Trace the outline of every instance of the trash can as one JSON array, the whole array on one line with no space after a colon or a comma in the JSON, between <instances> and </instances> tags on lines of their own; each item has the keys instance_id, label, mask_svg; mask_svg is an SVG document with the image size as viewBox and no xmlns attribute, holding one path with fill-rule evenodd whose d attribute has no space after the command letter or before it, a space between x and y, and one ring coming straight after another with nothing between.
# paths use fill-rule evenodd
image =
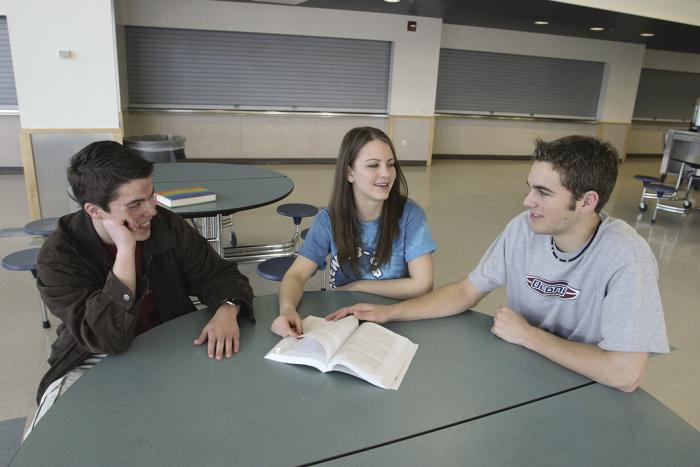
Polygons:
<instances>
[{"instance_id":1,"label":"trash can","mask_svg":"<svg viewBox=\"0 0 700 467\"><path fill-rule=\"evenodd\" d=\"M167 134L169 135L142 135L125 137L124 142L125 146L135 151L143 158L152 162L177 162L186 159L184 146L186 139L184 136Z\"/></svg>"}]
</instances>

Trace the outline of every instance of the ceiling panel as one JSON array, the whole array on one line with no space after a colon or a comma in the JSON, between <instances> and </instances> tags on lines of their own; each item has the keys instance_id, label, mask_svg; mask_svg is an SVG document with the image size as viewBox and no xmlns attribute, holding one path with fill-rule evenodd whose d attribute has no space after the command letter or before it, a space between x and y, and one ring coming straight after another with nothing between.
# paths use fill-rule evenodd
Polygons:
<instances>
[{"instance_id":1,"label":"ceiling panel","mask_svg":"<svg viewBox=\"0 0 700 467\"><path fill-rule=\"evenodd\" d=\"M691 53L700 53L700 27L691 25L547 0L494 0L484 1L462 0L402 0L398 3L389 3L379 0L307 0L297 7L307 7L401 14L442 18L444 23L533 32L644 44L646 48ZM535 20L546 20L550 23L544 26L534 25ZM655 37L643 37L639 35L645 32L655 33ZM605 29L597 32L588 28L597 26Z\"/></svg>"}]
</instances>

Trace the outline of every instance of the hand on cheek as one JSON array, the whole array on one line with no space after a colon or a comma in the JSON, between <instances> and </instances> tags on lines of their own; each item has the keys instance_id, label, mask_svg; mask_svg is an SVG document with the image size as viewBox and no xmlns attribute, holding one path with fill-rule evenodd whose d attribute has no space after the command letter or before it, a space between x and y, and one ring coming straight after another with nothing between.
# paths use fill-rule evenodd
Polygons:
<instances>
[{"instance_id":1,"label":"hand on cheek","mask_svg":"<svg viewBox=\"0 0 700 467\"><path fill-rule=\"evenodd\" d=\"M112 218L105 218L101 221L104 227L118 249L126 247L131 247L135 246L136 240L134 233L135 227L133 224L126 220L110 217Z\"/></svg>"}]
</instances>

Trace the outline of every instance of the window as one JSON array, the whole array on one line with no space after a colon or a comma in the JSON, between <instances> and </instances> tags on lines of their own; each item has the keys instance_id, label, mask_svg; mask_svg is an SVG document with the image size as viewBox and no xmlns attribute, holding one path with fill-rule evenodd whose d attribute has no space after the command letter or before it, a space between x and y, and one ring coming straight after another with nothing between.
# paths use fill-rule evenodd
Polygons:
<instances>
[{"instance_id":1,"label":"window","mask_svg":"<svg viewBox=\"0 0 700 467\"><path fill-rule=\"evenodd\" d=\"M549 117L569 117L595 119L604 70L604 63L587 61L449 49L441 49L438 79L436 105L437 112L450 113L509 115L523 115Z\"/></svg>"},{"instance_id":2,"label":"window","mask_svg":"<svg viewBox=\"0 0 700 467\"><path fill-rule=\"evenodd\" d=\"M387 109L391 48L391 42L287 35L126 26L127 75L130 106L151 108L299 110L386 113Z\"/></svg>"},{"instance_id":3,"label":"window","mask_svg":"<svg viewBox=\"0 0 700 467\"><path fill-rule=\"evenodd\" d=\"M6 17L0 16L0 109L9 109L16 110L18 107L13 69L12 60L10 49L7 21Z\"/></svg>"},{"instance_id":4,"label":"window","mask_svg":"<svg viewBox=\"0 0 700 467\"><path fill-rule=\"evenodd\" d=\"M694 73L649 69L642 69L635 105L633 118L643 120L649 119L670 120L684 120L689 121L692 117L695 98L700 97L700 74Z\"/></svg>"}]
</instances>

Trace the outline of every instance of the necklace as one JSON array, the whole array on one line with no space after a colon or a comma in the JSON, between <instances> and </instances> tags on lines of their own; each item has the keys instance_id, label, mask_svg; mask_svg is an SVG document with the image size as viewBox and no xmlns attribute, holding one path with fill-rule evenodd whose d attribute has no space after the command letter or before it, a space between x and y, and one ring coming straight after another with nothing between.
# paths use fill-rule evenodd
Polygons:
<instances>
[{"instance_id":1,"label":"necklace","mask_svg":"<svg viewBox=\"0 0 700 467\"><path fill-rule=\"evenodd\" d=\"M575 261L576 260L583 255L583 254L589 247L595 238L602 222L600 220L597 225L593 234L582 250L575 256L569 259L564 259L559 257L556 252L556 248L555 243L553 237L550 237L550 241L551 251L553 255L558 261L566 263Z\"/></svg>"}]
</instances>

